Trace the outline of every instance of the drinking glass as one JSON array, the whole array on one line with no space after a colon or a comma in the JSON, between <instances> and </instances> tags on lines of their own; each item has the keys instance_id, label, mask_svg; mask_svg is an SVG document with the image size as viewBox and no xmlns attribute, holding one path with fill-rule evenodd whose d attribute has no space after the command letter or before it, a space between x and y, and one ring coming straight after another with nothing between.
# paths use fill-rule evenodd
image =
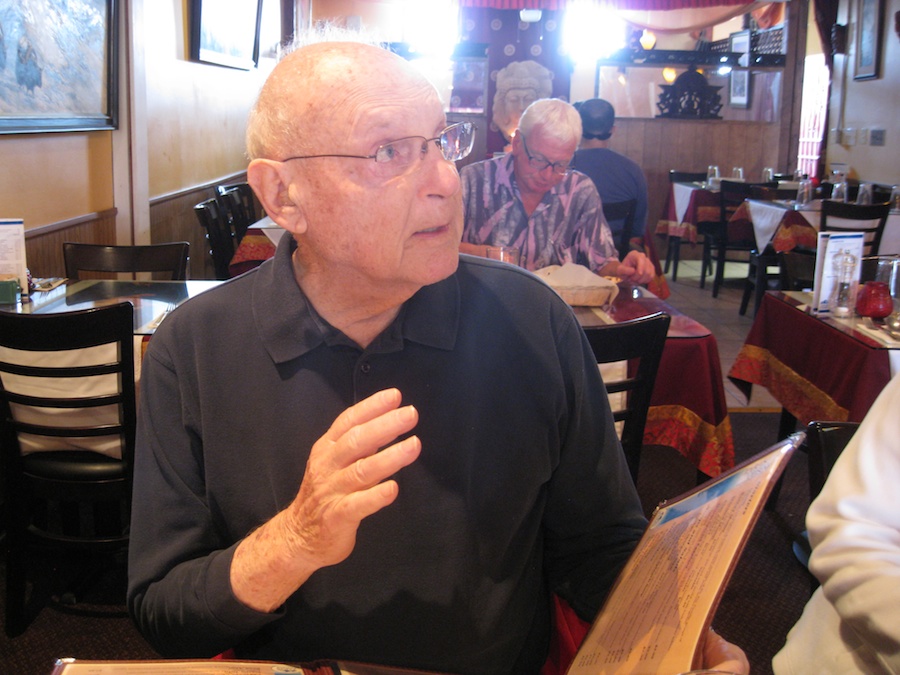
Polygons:
<instances>
[{"instance_id":1,"label":"drinking glass","mask_svg":"<svg viewBox=\"0 0 900 675\"><path fill-rule=\"evenodd\" d=\"M796 201L798 206L803 206L809 204L812 200L812 189L813 191L812 181L808 179L802 179L799 184Z\"/></svg>"},{"instance_id":2,"label":"drinking glass","mask_svg":"<svg viewBox=\"0 0 900 675\"><path fill-rule=\"evenodd\" d=\"M872 183L861 183L859 187L856 203L860 205L872 205Z\"/></svg>"},{"instance_id":3,"label":"drinking glass","mask_svg":"<svg viewBox=\"0 0 900 675\"><path fill-rule=\"evenodd\" d=\"M519 265L520 259L520 252L518 248L506 246L488 246L486 250L486 257L492 259L498 260L510 263L514 265Z\"/></svg>"},{"instance_id":4,"label":"drinking glass","mask_svg":"<svg viewBox=\"0 0 900 675\"><path fill-rule=\"evenodd\" d=\"M845 202L847 197L847 186L845 182L841 181L834 184L832 191L831 200L841 202Z\"/></svg>"},{"instance_id":5,"label":"drinking glass","mask_svg":"<svg viewBox=\"0 0 900 675\"><path fill-rule=\"evenodd\" d=\"M735 166L732 170L732 179L739 181L744 181L744 172L743 167Z\"/></svg>"},{"instance_id":6,"label":"drinking glass","mask_svg":"<svg viewBox=\"0 0 900 675\"><path fill-rule=\"evenodd\" d=\"M893 185L890 198L891 210L894 211L900 211L900 185Z\"/></svg>"},{"instance_id":7,"label":"drinking glass","mask_svg":"<svg viewBox=\"0 0 900 675\"><path fill-rule=\"evenodd\" d=\"M766 183L774 181L774 169L771 167L765 167L762 171L762 182Z\"/></svg>"}]
</instances>

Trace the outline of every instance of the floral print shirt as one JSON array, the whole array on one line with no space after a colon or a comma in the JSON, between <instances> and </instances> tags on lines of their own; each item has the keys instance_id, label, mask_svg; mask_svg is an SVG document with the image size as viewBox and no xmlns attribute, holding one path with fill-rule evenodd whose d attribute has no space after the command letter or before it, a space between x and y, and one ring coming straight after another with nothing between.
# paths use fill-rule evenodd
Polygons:
<instances>
[{"instance_id":1,"label":"floral print shirt","mask_svg":"<svg viewBox=\"0 0 900 675\"><path fill-rule=\"evenodd\" d=\"M517 247L520 251L522 266L532 271L551 265L560 265L569 262L583 265L596 272L609 261L618 259L613 237L603 214L601 201L594 184L589 177L576 171L570 171L561 182L546 193L530 217L526 213L513 172L513 155L508 155L464 166L460 173L464 206L464 230L462 241L467 243Z\"/></svg>"}]
</instances>

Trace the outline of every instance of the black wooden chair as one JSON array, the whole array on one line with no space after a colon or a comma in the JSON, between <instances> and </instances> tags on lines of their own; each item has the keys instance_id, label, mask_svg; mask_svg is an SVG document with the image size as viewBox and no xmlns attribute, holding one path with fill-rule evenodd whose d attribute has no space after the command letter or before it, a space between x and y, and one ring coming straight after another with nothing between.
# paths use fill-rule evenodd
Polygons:
<instances>
[{"instance_id":1,"label":"black wooden chair","mask_svg":"<svg viewBox=\"0 0 900 675\"><path fill-rule=\"evenodd\" d=\"M603 212L607 223L619 222L623 223L622 228L616 239L616 245L619 255L619 260L623 259L631 249L630 243L633 236L637 236L634 231L634 222L637 202L637 198L624 201L608 203L603 202Z\"/></svg>"},{"instance_id":2,"label":"black wooden chair","mask_svg":"<svg viewBox=\"0 0 900 675\"><path fill-rule=\"evenodd\" d=\"M724 279L725 266L727 262L748 262L751 251L756 251L756 243L753 237L738 240L728 236L728 224L738 207L748 198L755 196L755 188L762 187L776 188L778 183L750 183L722 180L720 184L720 219L712 228L710 236L704 237L703 268L701 275L701 287L703 287L706 269L712 267L712 261L715 260L715 271L711 296L716 297ZM736 258L731 255L742 252L746 257Z\"/></svg>"},{"instance_id":3,"label":"black wooden chair","mask_svg":"<svg viewBox=\"0 0 900 675\"><path fill-rule=\"evenodd\" d=\"M223 209L218 198L213 197L195 205L194 209L200 224L205 230L216 278L224 280L230 278L229 265L235 251L234 235L226 213Z\"/></svg>"},{"instance_id":4,"label":"black wooden chair","mask_svg":"<svg viewBox=\"0 0 900 675\"><path fill-rule=\"evenodd\" d=\"M671 265L672 269L672 277L673 281L677 281L677 275L680 258L680 250L682 242L681 237L669 235L667 239L667 250L663 273L668 274ZM682 182L686 183L697 182L704 182L706 179L706 172L692 172L673 170L669 170L669 183L675 183ZM698 223L698 233L703 234L701 224Z\"/></svg>"},{"instance_id":5,"label":"black wooden chair","mask_svg":"<svg viewBox=\"0 0 900 675\"><path fill-rule=\"evenodd\" d=\"M6 635L13 636L24 631L33 615L29 608L41 595L33 591L30 603L27 599L27 580L38 550L90 556L120 554L127 548L135 422L133 307L129 302L99 308L56 314L19 314L0 312L0 454L5 491L6 545Z\"/></svg>"},{"instance_id":6,"label":"black wooden chair","mask_svg":"<svg viewBox=\"0 0 900 675\"><path fill-rule=\"evenodd\" d=\"M166 273L167 278L173 280L186 280L189 258L189 242L183 241L149 245L139 245L117 246L64 242L63 247L66 275L70 279L82 279L81 272L130 273L134 274L143 272L154 273ZM105 277L116 276L107 273ZM88 275L94 277L100 275Z\"/></svg>"},{"instance_id":7,"label":"black wooden chair","mask_svg":"<svg viewBox=\"0 0 900 675\"><path fill-rule=\"evenodd\" d=\"M740 315L745 315L752 296L754 300L753 315L757 313L765 291L781 287L780 280L780 258L770 245L761 251L754 245L749 252L748 263L748 271L739 311ZM773 187L771 184L752 184L750 188L750 198L770 201L796 198L796 190ZM774 267L775 271L770 270Z\"/></svg>"},{"instance_id":8,"label":"black wooden chair","mask_svg":"<svg viewBox=\"0 0 900 675\"><path fill-rule=\"evenodd\" d=\"M254 193L248 183L239 183L230 185L220 185L215 188L220 199L234 234L235 244L239 244L249 226L258 220L255 197Z\"/></svg>"},{"instance_id":9,"label":"black wooden chair","mask_svg":"<svg viewBox=\"0 0 900 675\"><path fill-rule=\"evenodd\" d=\"M669 314L657 313L630 321L584 329L598 364L629 360L625 379L605 382L608 394L625 393L623 407L613 405L613 415L616 422L623 422L621 441L632 478L636 483L638 474L643 438L651 397L663 350L670 321Z\"/></svg>"},{"instance_id":10,"label":"black wooden chair","mask_svg":"<svg viewBox=\"0 0 900 675\"><path fill-rule=\"evenodd\" d=\"M820 217L820 232L863 232L865 236L863 250L865 256L878 255L880 244L890 210L890 204L886 203L867 205L860 205L829 200L823 200ZM840 223L834 220L840 218Z\"/></svg>"},{"instance_id":11,"label":"black wooden chair","mask_svg":"<svg viewBox=\"0 0 900 675\"><path fill-rule=\"evenodd\" d=\"M808 249L795 249L777 253L779 268L780 286L782 290L802 291L813 286L815 276L816 252Z\"/></svg>"},{"instance_id":12,"label":"black wooden chair","mask_svg":"<svg viewBox=\"0 0 900 675\"><path fill-rule=\"evenodd\" d=\"M839 457L861 424L856 422L811 421L807 426L805 443L802 447L808 452L808 482L811 502L818 496L824 486L830 472ZM805 530L796 536L793 548L796 556L804 566L808 566L811 549L807 531ZM810 574L813 590L818 584L818 580Z\"/></svg>"}]
</instances>

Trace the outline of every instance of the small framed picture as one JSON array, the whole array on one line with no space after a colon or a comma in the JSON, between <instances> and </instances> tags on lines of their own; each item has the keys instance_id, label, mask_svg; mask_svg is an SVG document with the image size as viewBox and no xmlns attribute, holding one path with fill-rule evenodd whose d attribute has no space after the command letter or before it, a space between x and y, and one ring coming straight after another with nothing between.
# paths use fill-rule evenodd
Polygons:
<instances>
[{"instance_id":1,"label":"small framed picture","mask_svg":"<svg viewBox=\"0 0 900 675\"><path fill-rule=\"evenodd\" d=\"M731 33L729 37L729 51L740 55L738 62L739 67L748 67L750 62L751 42L751 30L742 30L742 31Z\"/></svg>"},{"instance_id":2,"label":"small framed picture","mask_svg":"<svg viewBox=\"0 0 900 675\"><path fill-rule=\"evenodd\" d=\"M750 72L747 70L738 70L736 69L731 71L730 88L730 106L737 108L748 108L750 97Z\"/></svg>"},{"instance_id":3,"label":"small framed picture","mask_svg":"<svg viewBox=\"0 0 900 675\"><path fill-rule=\"evenodd\" d=\"M856 58L854 79L859 80L879 78L880 71L882 21L884 0L859 0L858 4Z\"/></svg>"}]
</instances>

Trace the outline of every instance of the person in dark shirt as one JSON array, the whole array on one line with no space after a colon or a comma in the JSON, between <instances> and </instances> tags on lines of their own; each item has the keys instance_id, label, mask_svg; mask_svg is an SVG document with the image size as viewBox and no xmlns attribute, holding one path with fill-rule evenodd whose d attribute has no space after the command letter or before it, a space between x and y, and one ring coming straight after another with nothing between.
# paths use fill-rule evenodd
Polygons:
<instances>
[{"instance_id":1,"label":"person in dark shirt","mask_svg":"<svg viewBox=\"0 0 900 675\"><path fill-rule=\"evenodd\" d=\"M588 175L593 181L604 204L608 204L636 199L634 226L629 246L633 250L643 250L643 239L647 225L648 191L646 179L640 166L632 160L612 150L608 146L615 129L615 111L613 105L602 99L596 98L574 103L582 119L582 138L573 160L573 168ZM611 221L608 225L618 246L624 222L620 221Z\"/></svg>"},{"instance_id":2,"label":"person in dark shirt","mask_svg":"<svg viewBox=\"0 0 900 675\"><path fill-rule=\"evenodd\" d=\"M144 636L165 657L204 657L230 650L239 658L302 662L328 658L455 673L537 673L548 655L551 594L559 594L587 621L594 616L646 525L615 431L605 391L589 346L569 307L533 274L503 263L458 254L463 217L456 161L470 152L474 130L467 124L448 126L437 90L406 61L376 46L331 40L297 48L276 66L261 91L248 123L249 180L269 217L287 231L272 259L173 310L154 335L143 363L129 563L128 607ZM705 651L712 664L728 664L744 657L738 648L712 636Z\"/></svg>"}]
</instances>

